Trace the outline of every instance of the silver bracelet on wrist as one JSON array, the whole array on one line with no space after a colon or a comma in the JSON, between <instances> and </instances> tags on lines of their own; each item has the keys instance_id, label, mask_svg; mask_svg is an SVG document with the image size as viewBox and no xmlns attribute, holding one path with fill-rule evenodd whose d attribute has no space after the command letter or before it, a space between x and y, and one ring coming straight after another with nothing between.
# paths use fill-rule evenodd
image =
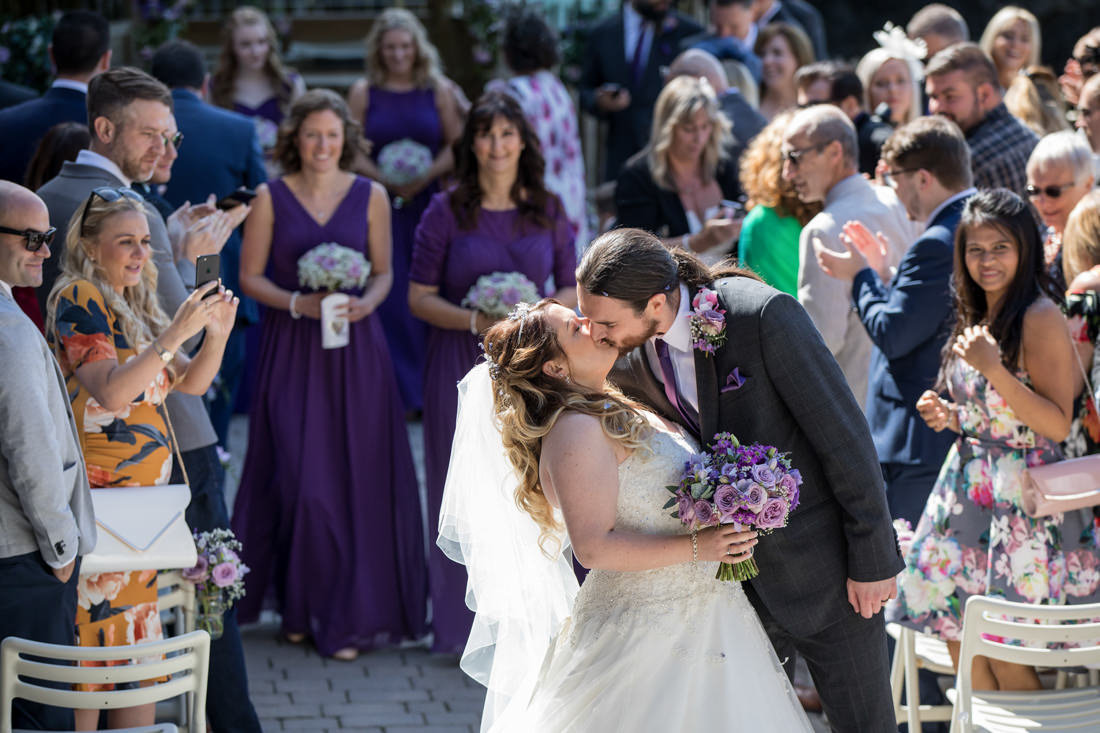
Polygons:
<instances>
[{"instance_id":1,"label":"silver bracelet on wrist","mask_svg":"<svg viewBox=\"0 0 1100 733\"><path fill-rule=\"evenodd\" d=\"M470 333L476 336L480 333L477 328L477 323L478 309L471 309L470 314L470 324L469 322Z\"/></svg>"},{"instance_id":2,"label":"silver bracelet on wrist","mask_svg":"<svg viewBox=\"0 0 1100 733\"><path fill-rule=\"evenodd\" d=\"M300 291L294 291L291 295L288 310L292 319L301 319L301 313L297 312L295 308L296 302L300 295Z\"/></svg>"}]
</instances>

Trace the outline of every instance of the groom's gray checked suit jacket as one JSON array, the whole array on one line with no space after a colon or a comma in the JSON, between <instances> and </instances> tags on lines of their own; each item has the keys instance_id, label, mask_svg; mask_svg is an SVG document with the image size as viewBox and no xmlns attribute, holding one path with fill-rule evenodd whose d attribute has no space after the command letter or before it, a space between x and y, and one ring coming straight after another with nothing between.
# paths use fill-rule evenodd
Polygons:
<instances>
[{"instance_id":1,"label":"groom's gray checked suit jacket","mask_svg":"<svg viewBox=\"0 0 1100 733\"><path fill-rule=\"evenodd\" d=\"M846 579L867 582L891 578L904 568L885 499L882 475L867 423L837 364L805 311L793 298L749 277L728 277L713 284L726 314L726 342L713 356L694 352L703 445L718 431L733 432L742 442L768 444L787 452L804 479L799 506L790 516L789 526L761 539L754 552L761 573L750 584L775 620L793 636L813 635L852 610L846 595ZM640 347L618 361L610 379L628 394L652 406L668 420L683 423L651 370Z\"/></svg>"}]
</instances>

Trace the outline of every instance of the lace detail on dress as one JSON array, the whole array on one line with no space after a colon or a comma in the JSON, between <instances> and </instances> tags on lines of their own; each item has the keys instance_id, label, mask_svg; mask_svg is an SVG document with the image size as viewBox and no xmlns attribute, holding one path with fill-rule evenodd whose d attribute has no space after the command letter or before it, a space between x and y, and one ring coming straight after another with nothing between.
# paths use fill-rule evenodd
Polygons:
<instances>
[{"instance_id":1,"label":"lace detail on dress","mask_svg":"<svg viewBox=\"0 0 1100 733\"><path fill-rule=\"evenodd\" d=\"M593 641L610 630L627 638L641 628L659 628L681 633L685 621L723 596L728 604L737 611L748 627L759 627L758 620L739 583L716 581L717 562L701 562L696 564L684 563L657 569L633 572L592 570L581 587L573 609L573 622L563 635L572 646ZM664 487L676 483L685 463L696 450L694 442L679 432L671 432L665 427L655 426L647 448L638 449L619 466L619 491L615 527L650 534L686 534L687 529L662 506L671 495ZM726 662L726 656L718 647L705 656L712 663Z\"/></svg>"}]
</instances>

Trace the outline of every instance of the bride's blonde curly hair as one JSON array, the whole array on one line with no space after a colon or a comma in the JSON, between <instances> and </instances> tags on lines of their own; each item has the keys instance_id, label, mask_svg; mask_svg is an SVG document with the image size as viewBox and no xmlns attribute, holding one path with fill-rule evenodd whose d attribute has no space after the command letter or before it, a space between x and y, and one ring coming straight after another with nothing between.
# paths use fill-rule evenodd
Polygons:
<instances>
[{"instance_id":1,"label":"bride's blonde curly hair","mask_svg":"<svg viewBox=\"0 0 1100 733\"><path fill-rule=\"evenodd\" d=\"M562 528L541 486L539 475L542 442L563 412L571 411L598 417L605 435L632 451L643 447L652 427L640 414L641 406L607 383L602 391L593 391L574 382L549 375L542 368L546 362L565 355L546 316L546 307L559 301L544 299L531 308L515 312L489 329L484 338L483 345L494 387L494 411L500 422L505 450L520 479L514 495L517 506L531 516L540 528L539 545L548 556L556 553L547 550Z\"/></svg>"}]
</instances>

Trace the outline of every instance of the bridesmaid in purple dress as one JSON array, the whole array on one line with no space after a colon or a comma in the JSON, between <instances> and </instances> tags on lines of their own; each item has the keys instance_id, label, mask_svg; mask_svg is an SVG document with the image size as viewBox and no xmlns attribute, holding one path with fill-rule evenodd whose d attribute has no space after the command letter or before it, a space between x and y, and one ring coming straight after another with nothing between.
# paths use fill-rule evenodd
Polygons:
<instances>
[{"instance_id":1,"label":"bridesmaid in purple dress","mask_svg":"<svg viewBox=\"0 0 1100 733\"><path fill-rule=\"evenodd\" d=\"M417 483L390 358L376 310L390 288L389 202L384 189L348 171L358 143L358 126L350 117L343 99L327 89L305 93L292 107L276 149L286 176L259 188L245 232L240 276L242 289L265 305L258 380L251 414L249 444L232 524L243 545L243 559L253 570L246 578L247 596L239 603L241 622L255 620L270 594L282 616L282 630L292 642L311 635L320 654L348 660L362 651L419 637L426 631L426 582L423 529ZM296 266L300 255L327 241L362 251L372 263L372 274L363 292L352 294L347 310L351 333L350 346L322 350L319 319L322 293L301 291Z\"/></svg>"},{"instance_id":2,"label":"bridesmaid in purple dress","mask_svg":"<svg viewBox=\"0 0 1100 733\"><path fill-rule=\"evenodd\" d=\"M233 110L253 119L257 129L257 137L265 154L269 178L275 178L279 172L272 155L276 140L278 127L291 103L305 91L303 78L284 67L278 54L278 38L267 15L250 5L234 10L223 29L223 41L219 63L211 79L211 98L216 105Z\"/></svg>"},{"instance_id":3,"label":"bridesmaid in purple dress","mask_svg":"<svg viewBox=\"0 0 1100 733\"><path fill-rule=\"evenodd\" d=\"M430 537L435 537L457 410L457 383L478 360L480 335L495 321L485 313L459 305L478 277L495 272L521 272L545 295L551 295L569 307L576 305L574 230L559 199L544 188L544 163L535 134L514 98L490 91L475 104L456 149L456 188L434 196L417 230L409 285L409 304L413 314L431 324L424 390L425 465ZM448 559L433 543L428 562L432 605L433 652L461 653L470 631L472 614L465 605L466 569Z\"/></svg>"},{"instance_id":4,"label":"bridesmaid in purple dress","mask_svg":"<svg viewBox=\"0 0 1100 733\"><path fill-rule=\"evenodd\" d=\"M353 114L362 114L364 134L371 144L370 158L359 158L358 170L387 187L392 201L393 288L379 310L406 410L419 411L422 407L421 389L426 351L427 333L425 325L411 315L408 305L408 281L415 230L433 194L439 190L438 179L454 169L451 145L461 132L461 118L451 84L440 72L438 54L418 19L405 9L390 8L375 21L366 40L366 78L358 80L349 91L348 102ZM432 163L412 180L395 179L392 172L379 164L379 155L392 143L410 141L428 149Z\"/></svg>"}]
</instances>

